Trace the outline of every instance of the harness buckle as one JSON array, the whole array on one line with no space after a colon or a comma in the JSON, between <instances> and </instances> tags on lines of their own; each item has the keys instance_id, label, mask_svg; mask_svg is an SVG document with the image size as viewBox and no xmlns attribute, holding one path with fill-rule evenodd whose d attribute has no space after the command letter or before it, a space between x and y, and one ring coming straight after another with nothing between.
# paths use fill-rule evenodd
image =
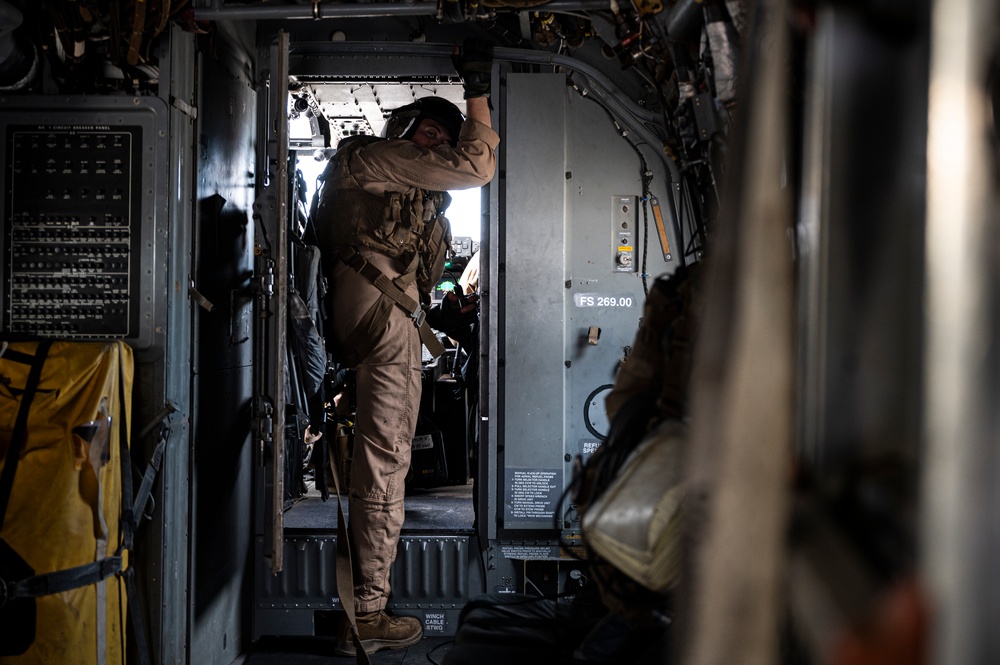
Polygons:
<instances>
[{"instance_id":1,"label":"harness buckle","mask_svg":"<svg viewBox=\"0 0 1000 665\"><path fill-rule=\"evenodd\" d=\"M414 322L415 327L419 328L423 326L425 322L426 317L426 313L418 303L415 309L410 315Z\"/></svg>"}]
</instances>

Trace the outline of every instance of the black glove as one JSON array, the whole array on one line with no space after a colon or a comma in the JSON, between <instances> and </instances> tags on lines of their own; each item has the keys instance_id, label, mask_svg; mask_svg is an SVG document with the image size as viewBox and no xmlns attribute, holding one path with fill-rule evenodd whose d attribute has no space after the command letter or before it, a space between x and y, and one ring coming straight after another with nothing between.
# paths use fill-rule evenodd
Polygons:
<instances>
[{"instance_id":1,"label":"black glove","mask_svg":"<svg viewBox=\"0 0 1000 665\"><path fill-rule=\"evenodd\" d=\"M490 41L469 37L464 40L461 50L456 47L452 60L456 70L462 78L464 86L464 98L467 99L489 95L494 52L494 44Z\"/></svg>"},{"instance_id":2,"label":"black glove","mask_svg":"<svg viewBox=\"0 0 1000 665\"><path fill-rule=\"evenodd\" d=\"M426 311L426 321L434 329L444 333L459 343L465 348L470 348L470 326L478 321L478 297L475 293L468 296L459 293L456 289L446 294L442 301Z\"/></svg>"}]
</instances>

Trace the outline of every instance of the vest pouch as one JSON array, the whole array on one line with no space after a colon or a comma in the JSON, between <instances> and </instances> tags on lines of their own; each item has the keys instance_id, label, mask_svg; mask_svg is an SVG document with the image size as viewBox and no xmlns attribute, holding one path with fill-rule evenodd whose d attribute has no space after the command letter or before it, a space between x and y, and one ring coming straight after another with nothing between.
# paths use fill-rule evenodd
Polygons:
<instances>
[{"instance_id":1,"label":"vest pouch","mask_svg":"<svg viewBox=\"0 0 1000 665\"><path fill-rule=\"evenodd\" d=\"M343 189L330 192L322 199L319 208L321 223L316 224L320 247L329 248L350 247L360 245L366 246L394 258L399 256L402 249L395 238L400 225L394 218L391 203L381 196L357 189Z\"/></svg>"},{"instance_id":2,"label":"vest pouch","mask_svg":"<svg viewBox=\"0 0 1000 665\"><path fill-rule=\"evenodd\" d=\"M418 287L421 293L427 294L431 293L443 275L445 264L451 248L451 234L449 220L442 214L441 213L425 224L419 247L420 263L418 268L417 281Z\"/></svg>"},{"instance_id":3,"label":"vest pouch","mask_svg":"<svg viewBox=\"0 0 1000 665\"><path fill-rule=\"evenodd\" d=\"M37 607L35 598L22 598L10 600L0 597L0 656L14 656L24 654L35 641ZM5 540L0 539L0 583L15 582L33 576L35 571Z\"/></svg>"}]
</instances>

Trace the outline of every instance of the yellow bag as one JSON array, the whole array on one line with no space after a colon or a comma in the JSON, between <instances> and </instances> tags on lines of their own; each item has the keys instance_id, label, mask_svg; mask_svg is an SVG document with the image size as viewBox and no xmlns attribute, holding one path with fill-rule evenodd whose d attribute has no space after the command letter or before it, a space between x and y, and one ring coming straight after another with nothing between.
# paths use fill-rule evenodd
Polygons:
<instances>
[{"instance_id":1,"label":"yellow bag","mask_svg":"<svg viewBox=\"0 0 1000 665\"><path fill-rule=\"evenodd\" d=\"M125 581L116 573L127 565L127 553L122 543L122 445L127 446L133 367L131 348L120 342L103 343L35 342L0 345L0 572L6 592L14 592L14 598L0 600L0 664L124 663L125 657ZM45 356L33 380L31 363L34 356ZM25 581L25 575L42 577Z\"/></svg>"}]
</instances>

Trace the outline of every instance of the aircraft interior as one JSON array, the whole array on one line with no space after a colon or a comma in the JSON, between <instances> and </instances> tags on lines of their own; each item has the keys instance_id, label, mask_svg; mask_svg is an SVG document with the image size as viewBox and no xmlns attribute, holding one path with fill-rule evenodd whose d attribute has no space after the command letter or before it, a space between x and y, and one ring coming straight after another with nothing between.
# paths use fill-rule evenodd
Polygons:
<instances>
[{"instance_id":1,"label":"aircraft interior","mask_svg":"<svg viewBox=\"0 0 1000 665\"><path fill-rule=\"evenodd\" d=\"M314 663L593 665L974 665L1000 662L995 559L1000 547L996 401L1000 387L998 244L1000 0L0 0L0 179L3 183L0 291L0 665L310 665ZM420 398L386 612L420 625L420 641L368 654L334 655L347 626L354 624L348 505L359 413L356 364L336 347L328 265L344 257L324 246L320 196L354 138L413 140L389 131L396 109L430 98L445 100L470 119L475 107L462 72L471 45L485 43L489 127L498 137L486 185L427 194L451 222L443 266L419 304L394 301L421 331Z\"/></svg>"}]
</instances>

